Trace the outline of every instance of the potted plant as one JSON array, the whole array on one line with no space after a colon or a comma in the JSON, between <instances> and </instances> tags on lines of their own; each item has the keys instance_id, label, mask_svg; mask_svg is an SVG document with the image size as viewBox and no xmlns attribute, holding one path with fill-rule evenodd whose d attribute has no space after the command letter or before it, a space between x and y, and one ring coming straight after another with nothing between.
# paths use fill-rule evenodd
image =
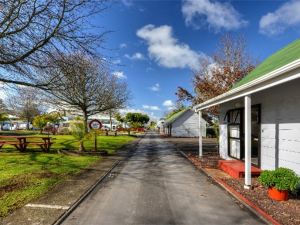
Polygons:
<instances>
[{"instance_id":1,"label":"potted plant","mask_svg":"<svg viewBox=\"0 0 300 225\"><path fill-rule=\"evenodd\" d=\"M259 182L264 186L268 188L268 193L269 197L275 200L280 201L284 201L288 200L288 195L289 191L295 191L299 182L299 178L294 171L291 170L287 168L278 168L274 170L266 170L262 172L258 179Z\"/></svg>"}]
</instances>

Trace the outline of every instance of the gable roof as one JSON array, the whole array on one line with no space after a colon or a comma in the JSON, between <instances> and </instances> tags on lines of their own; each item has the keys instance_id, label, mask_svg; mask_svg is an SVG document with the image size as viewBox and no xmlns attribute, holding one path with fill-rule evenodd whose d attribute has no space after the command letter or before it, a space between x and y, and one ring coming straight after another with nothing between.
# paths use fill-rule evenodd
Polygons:
<instances>
[{"instance_id":1,"label":"gable roof","mask_svg":"<svg viewBox=\"0 0 300 225\"><path fill-rule=\"evenodd\" d=\"M189 107L188 109L184 109L174 114L168 118L166 120L164 124L165 125L171 124L172 123L184 114L189 110L190 110Z\"/></svg>"},{"instance_id":2,"label":"gable roof","mask_svg":"<svg viewBox=\"0 0 300 225\"><path fill-rule=\"evenodd\" d=\"M300 79L300 39L293 42L284 48L280 50L268 58L255 69L239 82L229 91L206 101L195 106L193 110L198 111L236 99L259 92L278 85L297 79Z\"/></svg>"},{"instance_id":3,"label":"gable roof","mask_svg":"<svg viewBox=\"0 0 300 225\"><path fill-rule=\"evenodd\" d=\"M234 88L238 87L240 86L265 75L272 71L273 71L294 61L300 58L300 39L298 39L275 53L267 58L267 59L260 64L251 72L241 80L232 87Z\"/></svg>"}]
</instances>

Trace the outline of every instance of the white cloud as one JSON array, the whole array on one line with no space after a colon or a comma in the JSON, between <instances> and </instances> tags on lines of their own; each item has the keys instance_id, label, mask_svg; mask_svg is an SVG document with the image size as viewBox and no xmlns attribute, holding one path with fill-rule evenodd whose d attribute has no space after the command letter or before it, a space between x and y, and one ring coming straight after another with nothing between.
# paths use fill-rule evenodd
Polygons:
<instances>
[{"instance_id":1,"label":"white cloud","mask_svg":"<svg viewBox=\"0 0 300 225\"><path fill-rule=\"evenodd\" d=\"M121 1L125 6L129 6L128 7L133 5L133 0L121 0Z\"/></svg>"},{"instance_id":2,"label":"white cloud","mask_svg":"<svg viewBox=\"0 0 300 225\"><path fill-rule=\"evenodd\" d=\"M207 57L202 53L198 53L192 50L188 45L183 43L179 43L178 40L173 37L172 30L172 26L165 25L158 27L150 24L143 27L137 31L137 36L147 41L148 47L148 51L150 58L154 59L159 65L169 68L189 68L194 70L199 69L199 64L200 58Z\"/></svg>"},{"instance_id":3,"label":"white cloud","mask_svg":"<svg viewBox=\"0 0 300 225\"><path fill-rule=\"evenodd\" d=\"M162 105L168 109L169 110L170 110L174 109L175 105L172 100L165 100Z\"/></svg>"},{"instance_id":4,"label":"white cloud","mask_svg":"<svg viewBox=\"0 0 300 225\"><path fill-rule=\"evenodd\" d=\"M268 35L274 35L282 33L288 28L293 27L299 28L300 26L300 1L298 0L292 0L280 6L276 11L268 13L262 17L259 23L259 28L261 33Z\"/></svg>"},{"instance_id":5,"label":"white cloud","mask_svg":"<svg viewBox=\"0 0 300 225\"><path fill-rule=\"evenodd\" d=\"M124 109L120 109L119 112L123 115L124 115L130 112L141 113L147 114L146 113L146 112L142 110L133 108L128 108Z\"/></svg>"},{"instance_id":6,"label":"white cloud","mask_svg":"<svg viewBox=\"0 0 300 225\"><path fill-rule=\"evenodd\" d=\"M134 53L134 54L130 56L129 54L125 54L124 56L129 59L134 60L144 60L145 58L143 54L139 52L138 52Z\"/></svg>"},{"instance_id":7,"label":"white cloud","mask_svg":"<svg viewBox=\"0 0 300 225\"><path fill-rule=\"evenodd\" d=\"M120 46L121 50L123 48L127 48L127 44L125 43L121 43Z\"/></svg>"},{"instance_id":8,"label":"white cloud","mask_svg":"<svg viewBox=\"0 0 300 225\"><path fill-rule=\"evenodd\" d=\"M160 91L160 87L159 83L158 83L154 84L154 85L150 87L150 90L155 91L153 92L157 92Z\"/></svg>"},{"instance_id":9,"label":"white cloud","mask_svg":"<svg viewBox=\"0 0 300 225\"><path fill-rule=\"evenodd\" d=\"M113 60L112 63L115 64L120 64L121 62L121 60L119 59L115 59L117 60Z\"/></svg>"},{"instance_id":10,"label":"white cloud","mask_svg":"<svg viewBox=\"0 0 300 225\"><path fill-rule=\"evenodd\" d=\"M124 73L123 71L114 71L112 74L116 77L120 79L126 79L127 77Z\"/></svg>"},{"instance_id":11,"label":"white cloud","mask_svg":"<svg viewBox=\"0 0 300 225\"><path fill-rule=\"evenodd\" d=\"M213 29L216 31L220 31L221 29L228 30L234 30L238 29L247 25L247 21L243 20L239 12L229 3L223 2L219 2L215 0L183 0L182 8L182 12L185 19L185 23L188 25L191 25L196 28L199 28L204 25L208 25L208 27Z\"/></svg>"},{"instance_id":12,"label":"white cloud","mask_svg":"<svg viewBox=\"0 0 300 225\"><path fill-rule=\"evenodd\" d=\"M159 111L161 109L157 106L143 105L143 107L142 105L143 109L155 111Z\"/></svg>"}]
</instances>

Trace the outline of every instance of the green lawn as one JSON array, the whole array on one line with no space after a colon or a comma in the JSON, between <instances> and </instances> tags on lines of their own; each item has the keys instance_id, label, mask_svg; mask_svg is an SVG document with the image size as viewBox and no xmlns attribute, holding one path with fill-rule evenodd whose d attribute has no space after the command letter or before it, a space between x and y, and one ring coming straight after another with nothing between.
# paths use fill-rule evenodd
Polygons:
<instances>
[{"instance_id":1,"label":"green lawn","mask_svg":"<svg viewBox=\"0 0 300 225\"><path fill-rule=\"evenodd\" d=\"M128 143L136 139L135 137L129 136L98 136L97 139L97 145L100 150L104 150L108 151L109 154L113 154L116 150L122 147L123 145ZM55 144L53 144L52 148L55 149L68 149L77 150L79 145L78 141L75 140L73 136L69 135L57 135L52 137L57 138L54 140ZM91 138L87 140L85 140L84 145L87 151L88 150L93 150L94 148L94 137Z\"/></svg>"},{"instance_id":2,"label":"green lawn","mask_svg":"<svg viewBox=\"0 0 300 225\"><path fill-rule=\"evenodd\" d=\"M23 205L29 201L40 196L52 187L57 183L64 180L68 176L76 173L100 159L99 157L83 156L69 156L58 154L35 153L33 152L26 153L12 152L13 153L3 152L0 155L0 169L1 173L0 180L0 216L4 216L11 211Z\"/></svg>"},{"instance_id":3,"label":"green lawn","mask_svg":"<svg viewBox=\"0 0 300 225\"><path fill-rule=\"evenodd\" d=\"M116 150L122 147L123 145L128 143L136 139L136 138L132 136L123 135L121 136L98 136L97 138L97 142L98 150L106 150L109 154L113 154ZM54 143L51 148L51 150L78 150L79 146L79 142L71 135L49 135L55 139L53 141ZM46 135L41 135L34 132L19 131L17 132L1 132L0 135L10 135L8 134L15 135L27 135L44 136L48 136ZM93 150L94 148L94 137L85 140L84 145L87 151L88 150ZM5 150L13 150L16 149L12 146L8 145L4 145L2 149ZM39 149L39 146L30 145L29 144L28 149Z\"/></svg>"},{"instance_id":4,"label":"green lawn","mask_svg":"<svg viewBox=\"0 0 300 225\"><path fill-rule=\"evenodd\" d=\"M101 157L91 156L72 156L54 153L59 149L65 149L78 150L78 142L70 135L55 135L55 144L53 144L51 153L46 153L31 151L23 153L18 152L11 146L5 146L0 153L0 169L1 173L0 180L0 216L4 216L11 211L22 206L31 200L40 196L51 188L56 184L64 180L69 176L74 174L96 162L101 160ZM98 145L102 150L106 150L111 154L112 154L123 145L134 140L134 137L126 136L98 136ZM89 140L86 140L85 145L86 149L89 150L93 149L93 139ZM25 134L38 135L33 133L27 133Z\"/></svg>"}]
</instances>

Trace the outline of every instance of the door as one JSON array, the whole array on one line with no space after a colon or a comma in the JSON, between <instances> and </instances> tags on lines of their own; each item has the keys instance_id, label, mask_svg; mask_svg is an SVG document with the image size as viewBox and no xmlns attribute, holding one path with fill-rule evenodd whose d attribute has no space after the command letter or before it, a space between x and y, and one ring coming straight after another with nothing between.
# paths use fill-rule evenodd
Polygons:
<instances>
[{"instance_id":1,"label":"door","mask_svg":"<svg viewBox=\"0 0 300 225\"><path fill-rule=\"evenodd\" d=\"M238 159L241 159L242 141L242 131L241 133L242 127L242 109L234 109L236 110L231 110L227 112L228 132L228 153L230 157Z\"/></svg>"},{"instance_id":2,"label":"door","mask_svg":"<svg viewBox=\"0 0 300 225\"><path fill-rule=\"evenodd\" d=\"M244 160L244 154L245 156L244 147L244 108L231 110L227 111L228 133L228 155L233 158ZM251 111L251 147L252 145L251 152L252 165L260 166L260 141L261 121L260 123L261 117L261 105L253 105Z\"/></svg>"}]
</instances>

